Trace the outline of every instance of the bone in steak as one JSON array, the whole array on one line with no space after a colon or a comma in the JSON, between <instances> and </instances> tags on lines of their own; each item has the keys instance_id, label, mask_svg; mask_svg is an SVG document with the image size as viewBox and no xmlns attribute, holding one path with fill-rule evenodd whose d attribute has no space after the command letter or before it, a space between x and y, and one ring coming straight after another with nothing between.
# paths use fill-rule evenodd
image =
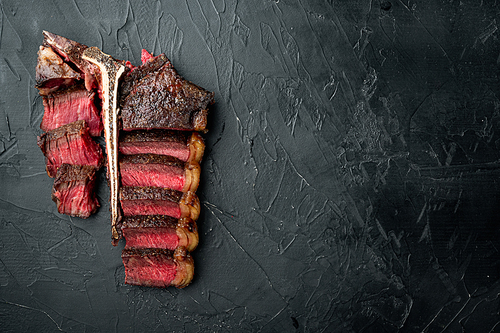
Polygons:
<instances>
[{"instance_id":1,"label":"bone in steak","mask_svg":"<svg viewBox=\"0 0 500 333\"><path fill-rule=\"evenodd\" d=\"M119 236L116 226L119 219L118 196L119 181L118 166L118 111L117 106L118 84L120 78L127 68L115 60L111 57L95 47L91 47L84 50L81 58L98 66L101 75L102 105L102 114L103 120L107 154L107 171L110 187L111 225L112 239L117 240Z\"/></svg>"},{"instance_id":2,"label":"bone in steak","mask_svg":"<svg viewBox=\"0 0 500 333\"><path fill-rule=\"evenodd\" d=\"M124 216L121 222L121 228L123 235L126 240L126 244L125 248L164 248L173 250L179 246L184 246L189 251L193 251L198 244L199 239L196 222L189 218L176 219L172 217L164 215L148 215L146 216Z\"/></svg>"},{"instance_id":3,"label":"bone in steak","mask_svg":"<svg viewBox=\"0 0 500 333\"><path fill-rule=\"evenodd\" d=\"M168 188L184 192L190 191L195 192L199 185L200 173L200 165L196 162L187 163L171 156L151 154L138 154L136 155L122 155L120 159L120 168L121 182L123 186L148 186Z\"/></svg>"},{"instance_id":4,"label":"bone in steak","mask_svg":"<svg viewBox=\"0 0 500 333\"><path fill-rule=\"evenodd\" d=\"M62 88L68 87L74 84L81 79L81 75L70 67L69 65L62 60L60 56L53 51L50 47L44 46L40 46L38 53L38 55L35 78L36 83L35 87L39 90L40 95L46 95Z\"/></svg>"},{"instance_id":5,"label":"bone in steak","mask_svg":"<svg viewBox=\"0 0 500 333\"><path fill-rule=\"evenodd\" d=\"M125 267L125 284L152 287L157 287L162 288L170 286L174 286L178 288L182 288L188 285L192 280L194 273L194 266L193 259L184 247L177 247L174 251L166 249L124 249L122 252L122 260Z\"/></svg>"},{"instance_id":6,"label":"bone in steak","mask_svg":"<svg viewBox=\"0 0 500 333\"><path fill-rule=\"evenodd\" d=\"M122 131L119 142L119 150L121 154L129 155L136 154L144 154L149 153L153 154L173 156L185 162L200 162L203 156L205 147L204 141L200 134L196 132L177 131L165 130L151 130L147 131L141 130L136 131Z\"/></svg>"},{"instance_id":7,"label":"bone in steak","mask_svg":"<svg viewBox=\"0 0 500 333\"><path fill-rule=\"evenodd\" d=\"M96 169L91 166L62 164L57 171L52 191L52 200L56 202L59 213L82 218L87 218L97 210L99 204L94 191L95 183Z\"/></svg>"},{"instance_id":8,"label":"bone in steak","mask_svg":"<svg viewBox=\"0 0 500 333\"><path fill-rule=\"evenodd\" d=\"M135 187L123 186L120 190L120 201L124 216L145 215L167 215L179 219L184 217L188 217L196 221L200 212L200 203L198 198L194 192L182 192L164 188L152 187Z\"/></svg>"},{"instance_id":9,"label":"bone in steak","mask_svg":"<svg viewBox=\"0 0 500 333\"><path fill-rule=\"evenodd\" d=\"M150 72L136 83L121 105L121 114L124 130L143 129L151 129L155 128L162 129L191 130L202 131L206 130L208 106L214 102L214 94L182 78L168 60L160 69Z\"/></svg>"},{"instance_id":10,"label":"bone in steak","mask_svg":"<svg viewBox=\"0 0 500 333\"><path fill-rule=\"evenodd\" d=\"M93 64L82 59L83 53L88 47L88 46L55 34L43 30L44 40L44 44L51 46L53 50L63 57L64 61L71 63L78 68L84 77L86 89L90 91L94 88L98 87L98 81L100 81L98 68Z\"/></svg>"},{"instance_id":11,"label":"bone in steak","mask_svg":"<svg viewBox=\"0 0 500 333\"><path fill-rule=\"evenodd\" d=\"M95 93L87 91L82 85L75 85L69 89L61 90L43 97L44 113L40 128L44 131L49 131L78 120L85 120L89 128L89 132L91 136L98 136L101 134L103 127L99 113L94 101Z\"/></svg>"},{"instance_id":12,"label":"bone in steak","mask_svg":"<svg viewBox=\"0 0 500 333\"><path fill-rule=\"evenodd\" d=\"M48 175L52 178L56 176L57 170L62 164L85 165L90 165L98 169L102 166L103 160L103 154L100 147L92 138L89 133L89 129L84 120L79 120L50 131L39 136L37 143L46 158L46 167Z\"/></svg>"}]
</instances>

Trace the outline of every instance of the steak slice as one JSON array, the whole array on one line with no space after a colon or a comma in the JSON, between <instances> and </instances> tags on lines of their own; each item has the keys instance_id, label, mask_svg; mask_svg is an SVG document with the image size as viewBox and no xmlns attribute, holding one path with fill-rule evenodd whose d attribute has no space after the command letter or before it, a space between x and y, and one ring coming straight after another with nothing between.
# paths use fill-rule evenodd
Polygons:
<instances>
[{"instance_id":1,"label":"steak slice","mask_svg":"<svg viewBox=\"0 0 500 333\"><path fill-rule=\"evenodd\" d=\"M58 35L43 30L44 40L44 44L49 45L53 48L53 50L63 57L64 61L71 63L79 69L85 81L85 88L90 91L94 88L98 87L98 80L100 83L100 77L98 68L93 64L83 60L82 57L83 53L88 47L88 46Z\"/></svg>"},{"instance_id":2,"label":"steak slice","mask_svg":"<svg viewBox=\"0 0 500 333\"><path fill-rule=\"evenodd\" d=\"M188 217L195 221L199 217L200 211L200 201L194 192L182 192L164 188L152 187L133 187L125 186L120 189L120 201L124 216L147 215L165 215L173 217L177 219Z\"/></svg>"},{"instance_id":3,"label":"steak slice","mask_svg":"<svg viewBox=\"0 0 500 333\"><path fill-rule=\"evenodd\" d=\"M207 123L208 106L214 102L214 94L186 80L177 73L169 60L159 70L153 71L135 83L133 88L123 101L121 113L124 130L143 129L168 129L205 131Z\"/></svg>"},{"instance_id":4,"label":"steak slice","mask_svg":"<svg viewBox=\"0 0 500 333\"><path fill-rule=\"evenodd\" d=\"M124 249L121 256L125 269L125 284L152 287L162 288L172 286L179 288L183 288L190 284L193 278L194 272L194 262L191 256L184 247L179 247L174 250L162 249Z\"/></svg>"},{"instance_id":5,"label":"steak slice","mask_svg":"<svg viewBox=\"0 0 500 333\"><path fill-rule=\"evenodd\" d=\"M179 219L164 215L148 215L146 216L125 216L122 220L121 230L126 240L126 244L125 248L164 248L173 250L179 246L186 247L187 251L192 251L197 247L199 239L196 222L187 217Z\"/></svg>"},{"instance_id":6,"label":"steak slice","mask_svg":"<svg viewBox=\"0 0 500 333\"><path fill-rule=\"evenodd\" d=\"M136 131L122 131L119 143L119 152L126 155L139 154L144 154L149 153L153 154L173 156L184 162L200 162L204 154L205 144L203 139L199 133L195 132L176 131L164 130L151 130L147 131L140 130Z\"/></svg>"},{"instance_id":7,"label":"steak slice","mask_svg":"<svg viewBox=\"0 0 500 333\"><path fill-rule=\"evenodd\" d=\"M66 63L62 59L62 58L49 47L45 46L40 46L38 54L35 78L36 83L35 87L39 90L40 95L46 95L60 89L73 85L82 78L80 74L74 70Z\"/></svg>"},{"instance_id":8,"label":"steak slice","mask_svg":"<svg viewBox=\"0 0 500 333\"><path fill-rule=\"evenodd\" d=\"M79 120L50 131L39 136L37 143L46 158L46 169L49 177L55 177L58 169L62 164L83 165L90 165L98 169L102 166L103 160L103 154L99 145L91 137L87 126L85 120Z\"/></svg>"},{"instance_id":9,"label":"steak slice","mask_svg":"<svg viewBox=\"0 0 500 333\"><path fill-rule=\"evenodd\" d=\"M89 128L89 132L91 136L99 136L104 128L97 108L94 102L95 92L90 92L85 89L83 85L75 85L72 88L54 93L43 97L44 113L40 128L44 131L49 131L78 120L85 120Z\"/></svg>"},{"instance_id":10,"label":"steak slice","mask_svg":"<svg viewBox=\"0 0 500 333\"><path fill-rule=\"evenodd\" d=\"M84 165L76 165L62 164L57 171L52 191L52 199L57 205L58 213L83 218L87 218L97 210L99 204L94 192L96 171L95 167Z\"/></svg>"},{"instance_id":11,"label":"steak slice","mask_svg":"<svg viewBox=\"0 0 500 333\"><path fill-rule=\"evenodd\" d=\"M123 186L147 186L168 188L184 192L190 191L195 192L199 185L200 173L200 165L196 162L186 163L174 157L170 156L150 154L138 154L136 155L122 155L119 162L120 168L121 182Z\"/></svg>"}]
</instances>

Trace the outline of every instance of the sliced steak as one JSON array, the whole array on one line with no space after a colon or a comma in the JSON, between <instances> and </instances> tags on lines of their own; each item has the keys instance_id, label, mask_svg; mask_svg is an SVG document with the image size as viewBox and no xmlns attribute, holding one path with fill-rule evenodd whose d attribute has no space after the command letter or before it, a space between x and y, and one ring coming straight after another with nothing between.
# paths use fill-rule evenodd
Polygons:
<instances>
[{"instance_id":1,"label":"sliced steak","mask_svg":"<svg viewBox=\"0 0 500 333\"><path fill-rule=\"evenodd\" d=\"M57 170L62 164L83 165L91 165L97 169L101 167L103 162L103 154L100 147L92 138L89 133L89 129L84 120L79 120L50 131L39 136L37 143L46 158L46 167L48 175L52 178L56 176Z\"/></svg>"},{"instance_id":2,"label":"sliced steak","mask_svg":"<svg viewBox=\"0 0 500 333\"><path fill-rule=\"evenodd\" d=\"M198 198L195 193L191 192L184 193L170 189L154 187L133 187L125 186L120 189L120 201L124 216L147 215L165 215L173 217L177 219L188 217L195 221L199 217L200 209L200 203Z\"/></svg>"},{"instance_id":3,"label":"sliced steak","mask_svg":"<svg viewBox=\"0 0 500 333\"><path fill-rule=\"evenodd\" d=\"M35 87L39 90L40 95L46 95L55 91L74 85L78 80L82 79L81 75L62 60L62 58L49 47L44 46L40 46L38 53L38 55L35 78L36 83Z\"/></svg>"},{"instance_id":4,"label":"sliced steak","mask_svg":"<svg viewBox=\"0 0 500 333\"><path fill-rule=\"evenodd\" d=\"M94 192L95 184L96 169L91 166L62 164L57 171L52 191L52 200L56 202L59 213L82 218L87 218L97 210L99 204Z\"/></svg>"},{"instance_id":5,"label":"sliced steak","mask_svg":"<svg viewBox=\"0 0 500 333\"><path fill-rule=\"evenodd\" d=\"M214 94L182 78L168 61L158 70L151 72L135 83L133 88L123 101L121 113L124 130L143 129L169 129L205 131L207 123L208 106L214 102Z\"/></svg>"},{"instance_id":6,"label":"sliced steak","mask_svg":"<svg viewBox=\"0 0 500 333\"><path fill-rule=\"evenodd\" d=\"M171 156L151 154L138 154L136 155L123 155L119 158L121 182L123 186L148 186L168 188L184 192L190 191L195 192L199 185L200 173L200 165L196 162L187 163Z\"/></svg>"},{"instance_id":7,"label":"sliced steak","mask_svg":"<svg viewBox=\"0 0 500 333\"><path fill-rule=\"evenodd\" d=\"M124 249L122 252L122 260L125 267L125 284L152 287L162 288L171 286L182 288L190 284L193 278L194 272L194 262L191 256L184 247L177 247L174 251L165 249Z\"/></svg>"},{"instance_id":8,"label":"sliced steak","mask_svg":"<svg viewBox=\"0 0 500 333\"><path fill-rule=\"evenodd\" d=\"M88 48L88 46L58 35L43 30L44 40L44 44L49 45L53 48L53 50L63 57L64 61L69 62L78 68L82 75L85 81L85 87L89 91L99 86L100 78L98 67L82 59L83 52Z\"/></svg>"},{"instance_id":9,"label":"sliced steak","mask_svg":"<svg viewBox=\"0 0 500 333\"><path fill-rule=\"evenodd\" d=\"M94 101L95 96L95 92L90 92L85 89L83 85L76 85L71 88L57 92L43 97L44 113L40 128L44 131L49 131L78 120L85 120L89 128L89 132L91 136L99 136L104 128L97 108Z\"/></svg>"},{"instance_id":10,"label":"sliced steak","mask_svg":"<svg viewBox=\"0 0 500 333\"><path fill-rule=\"evenodd\" d=\"M140 130L136 131L122 131L119 143L119 152L126 155L139 154L144 154L149 153L153 154L173 156L185 162L195 161L199 163L203 157L205 146L204 140L199 133L195 132L176 131L164 130L151 130L147 131Z\"/></svg>"},{"instance_id":11,"label":"sliced steak","mask_svg":"<svg viewBox=\"0 0 500 333\"><path fill-rule=\"evenodd\" d=\"M126 241L126 248L164 248L173 250L179 246L184 246L188 251L192 251L197 247L199 239L196 222L189 218L184 218L178 219L164 215L149 215L145 216L123 216L121 229Z\"/></svg>"}]
</instances>

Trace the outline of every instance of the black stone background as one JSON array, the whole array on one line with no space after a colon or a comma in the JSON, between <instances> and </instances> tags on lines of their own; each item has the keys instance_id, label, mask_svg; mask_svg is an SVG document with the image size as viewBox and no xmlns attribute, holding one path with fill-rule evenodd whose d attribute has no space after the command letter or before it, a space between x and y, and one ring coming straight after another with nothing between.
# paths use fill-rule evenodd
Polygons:
<instances>
[{"instance_id":1,"label":"black stone background","mask_svg":"<svg viewBox=\"0 0 500 333\"><path fill-rule=\"evenodd\" d=\"M1 332L462 332L499 332L500 255L499 213L500 79L499 2L491 0L379 0L121 1L26 1L0 0L0 327ZM186 289L152 289L125 285L120 255L123 243L114 248L110 243L108 189L101 171L98 192L101 207L97 214L86 220L59 215L50 197L52 181L45 173L43 157L35 142L44 108L34 86L36 55L44 29L103 50L112 56L139 64L142 47L156 54L165 52L182 76L216 93L216 103L211 110L199 197L202 202L199 248L193 253L196 265L195 281Z\"/></svg>"}]
</instances>

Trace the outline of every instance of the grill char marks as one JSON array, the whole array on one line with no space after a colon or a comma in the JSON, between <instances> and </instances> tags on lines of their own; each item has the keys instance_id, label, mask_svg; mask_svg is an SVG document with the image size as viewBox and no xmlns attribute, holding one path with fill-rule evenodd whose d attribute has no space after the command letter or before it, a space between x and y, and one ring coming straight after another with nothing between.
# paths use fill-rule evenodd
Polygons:
<instances>
[{"instance_id":1,"label":"grill char marks","mask_svg":"<svg viewBox=\"0 0 500 333\"><path fill-rule=\"evenodd\" d=\"M146 216L123 216L121 229L126 240L126 248L164 248L173 250L179 246L184 246L188 251L192 251L196 248L199 239L196 222L189 218L176 219L172 217L164 215L150 215Z\"/></svg>"},{"instance_id":2,"label":"grill char marks","mask_svg":"<svg viewBox=\"0 0 500 333\"><path fill-rule=\"evenodd\" d=\"M122 260L125 267L125 284L162 288L170 286L174 286L178 288L184 288L191 282L194 274L194 266L192 258L184 247L177 247L174 251L165 249L124 249L122 252Z\"/></svg>"},{"instance_id":3,"label":"grill char marks","mask_svg":"<svg viewBox=\"0 0 500 333\"><path fill-rule=\"evenodd\" d=\"M42 151L46 158L46 167L48 175L52 178L56 176L57 170L62 164L85 165L89 165L98 169L102 166L103 160L103 154L100 147L91 137L87 126L85 120L80 120L75 122L65 125L43 134L38 137L38 145Z\"/></svg>"},{"instance_id":4,"label":"grill char marks","mask_svg":"<svg viewBox=\"0 0 500 333\"><path fill-rule=\"evenodd\" d=\"M137 155L123 155L120 159L120 166L121 182L123 186L148 186L168 188L184 192L191 191L195 192L199 184L200 172L200 168L198 162L185 163L174 157L170 156L151 154L139 154Z\"/></svg>"},{"instance_id":5,"label":"grill char marks","mask_svg":"<svg viewBox=\"0 0 500 333\"><path fill-rule=\"evenodd\" d=\"M52 191L52 200L56 202L59 213L82 218L87 218L97 210L99 204L94 192L95 182L96 170L93 166L63 164L57 171Z\"/></svg>"},{"instance_id":6,"label":"grill char marks","mask_svg":"<svg viewBox=\"0 0 500 333\"><path fill-rule=\"evenodd\" d=\"M85 120L89 128L89 132L91 136L98 136L101 134L103 127L99 113L94 101L95 93L87 91L82 85L76 85L66 90L56 92L43 97L44 113L40 128L44 131L49 131L78 120Z\"/></svg>"},{"instance_id":7,"label":"grill char marks","mask_svg":"<svg viewBox=\"0 0 500 333\"><path fill-rule=\"evenodd\" d=\"M70 67L67 63L64 62L58 54L53 51L50 47L41 45L39 49L38 54L35 79L36 83L35 87L39 90L40 95L46 95L58 90L72 85L81 79L81 75Z\"/></svg>"},{"instance_id":8,"label":"grill char marks","mask_svg":"<svg viewBox=\"0 0 500 333\"><path fill-rule=\"evenodd\" d=\"M214 94L182 78L168 60L160 69L151 72L138 81L130 92L123 100L121 112L124 130L143 129L166 129L202 131L206 130L208 106L214 102Z\"/></svg>"},{"instance_id":9,"label":"grill char marks","mask_svg":"<svg viewBox=\"0 0 500 333\"><path fill-rule=\"evenodd\" d=\"M141 130L136 131L123 131L120 137L119 149L121 153L126 155L152 153L153 154L173 156L184 162L200 162L203 156L205 147L204 141L200 134L196 132L175 131L167 130L151 130L147 131Z\"/></svg>"}]
</instances>

